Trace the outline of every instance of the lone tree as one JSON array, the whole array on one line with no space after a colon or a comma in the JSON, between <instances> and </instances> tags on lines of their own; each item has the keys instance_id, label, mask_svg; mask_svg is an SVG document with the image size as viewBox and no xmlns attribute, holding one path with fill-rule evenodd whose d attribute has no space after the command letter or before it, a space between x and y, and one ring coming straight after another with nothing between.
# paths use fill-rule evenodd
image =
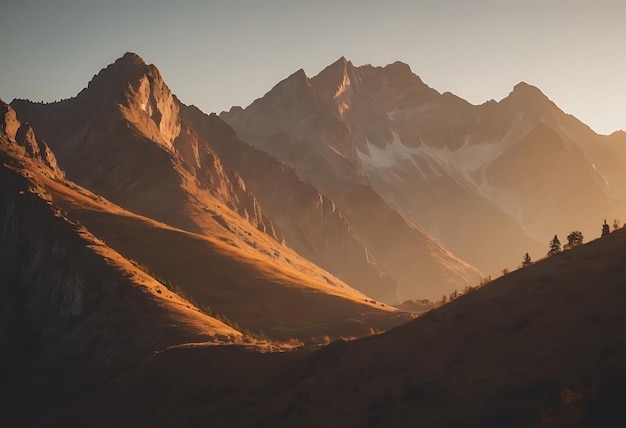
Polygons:
<instances>
[{"instance_id":1,"label":"lone tree","mask_svg":"<svg viewBox=\"0 0 626 428\"><path fill-rule=\"evenodd\" d=\"M530 256L529 253L526 253L523 259L522 266L522 267L526 267L532 264L532 261Z\"/></svg>"},{"instance_id":2,"label":"lone tree","mask_svg":"<svg viewBox=\"0 0 626 428\"><path fill-rule=\"evenodd\" d=\"M610 231L610 227L607 223L605 218L603 225L602 226L602 230L601 237L603 237L607 235L612 231Z\"/></svg>"},{"instance_id":3,"label":"lone tree","mask_svg":"<svg viewBox=\"0 0 626 428\"><path fill-rule=\"evenodd\" d=\"M613 224L613 230L615 231L621 228L621 221L618 219L614 219Z\"/></svg>"},{"instance_id":4,"label":"lone tree","mask_svg":"<svg viewBox=\"0 0 626 428\"><path fill-rule=\"evenodd\" d=\"M581 245L583 244L583 236L582 232L578 231L572 231L567 237L568 242L564 245L564 250L568 250Z\"/></svg>"},{"instance_id":5,"label":"lone tree","mask_svg":"<svg viewBox=\"0 0 626 428\"><path fill-rule=\"evenodd\" d=\"M549 246L549 250L547 254L548 256L552 256L561 252L562 251L561 246L560 240L559 240L557 235L555 234L553 239L551 241Z\"/></svg>"}]
</instances>

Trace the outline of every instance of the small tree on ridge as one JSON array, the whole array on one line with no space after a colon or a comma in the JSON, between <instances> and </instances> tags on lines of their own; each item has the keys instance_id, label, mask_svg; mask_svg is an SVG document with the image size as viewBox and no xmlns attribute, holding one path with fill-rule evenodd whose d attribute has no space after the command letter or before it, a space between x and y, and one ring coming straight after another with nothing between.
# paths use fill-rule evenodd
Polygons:
<instances>
[{"instance_id":1,"label":"small tree on ridge","mask_svg":"<svg viewBox=\"0 0 626 428\"><path fill-rule=\"evenodd\" d=\"M529 253L526 253L523 259L522 266L522 267L526 267L532 264L532 261L530 256Z\"/></svg>"},{"instance_id":2,"label":"small tree on ridge","mask_svg":"<svg viewBox=\"0 0 626 428\"><path fill-rule=\"evenodd\" d=\"M548 256L552 256L561 252L562 251L561 246L560 240L559 240L557 235L555 234L553 239L551 241L549 246L549 250L547 254Z\"/></svg>"},{"instance_id":3,"label":"small tree on ridge","mask_svg":"<svg viewBox=\"0 0 626 428\"><path fill-rule=\"evenodd\" d=\"M579 246L583 244L583 236L582 232L578 231L572 231L568 236L567 238L568 242L564 245L564 249L567 250Z\"/></svg>"}]
</instances>

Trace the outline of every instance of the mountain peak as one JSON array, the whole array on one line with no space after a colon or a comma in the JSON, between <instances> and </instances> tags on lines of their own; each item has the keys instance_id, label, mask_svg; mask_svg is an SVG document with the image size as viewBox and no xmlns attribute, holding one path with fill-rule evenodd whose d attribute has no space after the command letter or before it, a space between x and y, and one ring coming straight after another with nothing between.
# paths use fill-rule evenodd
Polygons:
<instances>
[{"instance_id":1,"label":"mountain peak","mask_svg":"<svg viewBox=\"0 0 626 428\"><path fill-rule=\"evenodd\" d=\"M404 82L411 85L426 86L419 76L412 71L409 65L400 61L396 61L384 66L373 66L368 64L357 67L360 72L372 76L378 76L378 78L391 79Z\"/></svg>"},{"instance_id":2,"label":"mountain peak","mask_svg":"<svg viewBox=\"0 0 626 428\"><path fill-rule=\"evenodd\" d=\"M303 69L301 68L282 81L275 85L271 92L279 89L282 90L286 90L289 88L297 88L310 86L309 78Z\"/></svg>"},{"instance_id":3,"label":"mountain peak","mask_svg":"<svg viewBox=\"0 0 626 428\"><path fill-rule=\"evenodd\" d=\"M295 79L296 80L308 80L308 77L305 71L301 68L299 69L287 78L287 80Z\"/></svg>"},{"instance_id":4,"label":"mountain peak","mask_svg":"<svg viewBox=\"0 0 626 428\"><path fill-rule=\"evenodd\" d=\"M509 96L513 95L529 97L547 99L545 95L538 87L531 85L523 81L522 81L514 86L513 91L509 95Z\"/></svg>"},{"instance_id":5,"label":"mountain peak","mask_svg":"<svg viewBox=\"0 0 626 428\"><path fill-rule=\"evenodd\" d=\"M384 67L394 70L401 71L412 73L412 71L409 65L400 61L396 61Z\"/></svg>"},{"instance_id":6,"label":"mountain peak","mask_svg":"<svg viewBox=\"0 0 626 428\"><path fill-rule=\"evenodd\" d=\"M146 64L144 60L137 54L133 52L126 52L122 57L118 59L118 61L131 62L132 62L140 64Z\"/></svg>"},{"instance_id":7,"label":"mountain peak","mask_svg":"<svg viewBox=\"0 0 626 428\"><path fill-rule=\"evenodd\" d=\"M530 109L541 109L548 108L554 104L539 88L522 81L514 86L513 90L509 94L509 95L500 101L506 104L511 103L518 106L515 108Z\"/></svg>"},{"instance_id":8,"label":"mountain peak","mask_svg":"<svg viewBox=\"0 0 626 428\"><path fill-rule=\"evenodd\" d=\"M94 89L98 88L104 91L110 92L120 85L126 86L127 82L132 82L138 80L141 76L149 73L153 70L159 71L154 66L150 66L138 55L132 52L128 52L106 67L100 70L100 72L92 78L88 85L87 89Z\"/></svg>"},{"instance_id":9,"label":"mountain peak","mask_svg":"<svg viewBox=\"0 0 626 428\"><path fill-rule=\"evenodd\" d=\"M316 76L312 80L314 86L318 90L336 97L345 91L345 89L352 84L353 70L352 63L342 56L340 58L330 65L325 68Z\"/></svg>"},{"instance_id":10,"label":"mountain peak","mask_svg":"<svg viewBox=\"0 0 626 428\"><path fill-rule=\"evenodd\" d=\"M343 55L340 58L320 72L319 75L328 74L345 74L350 67L352 66L351 62L347 60Z\"/></svg>"}]
</instances>

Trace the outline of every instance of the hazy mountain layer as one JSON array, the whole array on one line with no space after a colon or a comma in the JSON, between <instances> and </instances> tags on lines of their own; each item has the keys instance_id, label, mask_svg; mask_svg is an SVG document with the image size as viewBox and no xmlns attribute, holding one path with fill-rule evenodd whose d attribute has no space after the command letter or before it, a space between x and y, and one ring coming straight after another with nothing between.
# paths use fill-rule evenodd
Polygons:
<instances>
[{"instance_id":1,"label":"hazy mountain layer","mask_svg":"<svg viewBox=\"0 0 626 428\"><path fill-rule=\"evenodd\" d=\"M618 134L611 137L600 136L576 119L564 113L536 88L521 82L503 101L474 106L449 93L442 94L429 87L404 64L397 62L384 67L354 66L342 57L310 80L301 70L281 82L263 97L244 109L236 108L221 115L241 136L295 168L298 174L335 198L350 184L369 185L393 208L443 242L452 252L489 274L518 264L520 255L527 251L536 256L544 255L546 242L557 232L563 237L573 229L580 229L587 236L597 236L602 219L623 216L625 212L624 159Z\"/></svg>"},{"instance_id":2,"label":"hazy mountain layer","mask_svg":"<svg viewBox=\"0 0 626 428\"><path fill-rule=\"evenodd\" d=\"M355 107L365 115L363 127L352 128L350 122L342 115L354 115L342 100L350 88L339 81L337 87L320 89L318 80L309 78L300 70L278 84L262 98L257 100L244 110L235 108L219 116L235 128L241 138L252 143L294 169L302 179L312 183L333 200L349 222L354 232L381 266L391 275L399 280L407 297L424 297L439 298L442 293L466 285L475 284L478 280L478 272L442 247L418 226L401 215L373 189L358 160L357 149L357 134L365 142L364 132L383 135L391 133L375 127L379 113L364 105ZM350 76L344 74L344 84ZM319 79L326 77L321 73Z\"/></svg>"}]
</instances>

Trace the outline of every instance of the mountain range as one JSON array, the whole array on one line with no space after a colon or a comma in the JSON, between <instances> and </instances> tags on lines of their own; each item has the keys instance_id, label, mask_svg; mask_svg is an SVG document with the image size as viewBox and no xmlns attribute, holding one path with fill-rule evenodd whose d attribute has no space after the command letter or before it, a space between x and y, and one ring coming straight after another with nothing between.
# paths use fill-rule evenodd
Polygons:
<instances>
[{"instance_id":1,"label":"mountain range","mask_svg":"<svg viewBox=\"0 0 626 428\"><path fill-rule=\"evenodd\" d=\"M220 426L281 425L314 426L331 416L337 424L387 426L423 424L437 426L526 426L550 423L560 426L617 417L607 396L619 391L625 365L620 326L624 235L622 231L508 274L484 286L498 271L516 269L525 252L542 259L552 236L580 229L587 240L599 236L603 219L623 218L626 211L626 133L600 135L561 110L537 88L520 82L505 99L476 105L429 87L403 63L356 67L343 57L312 78L299 69L246 108L236 107L216 115L183 103L170 91L157 68L130 52L101 70L77 96L57 102L0 101L0 268L2 300L0 309L0 426L94 425L94 414L102 426L198 426L210 421ZM400 302L417 299L430 309L463 289L472 292L417 318Z\"/></svg>"},{"instance_id":2,"label":"mountain range","mask_svg":"<svg viewBox=\"0 0 626 428\"><path fill-rule=\"evenodd\" d=\"M311 79L300 69L243 110L236 107L220 115L243 139L272 154L335 199L339 207L350 216L362 211L349 196L354 182L381 198L383 203L445 245L452 253L489 275L516 266L525 250L536 257L544 256L548 240L557 233L564 237L569 231L578 229L588 236L598 236L598 223L607 218L623 217L625 212L624 163L625 134L621 131L609 136L598 135L577 119L564 113L538 89L525 83L519 83L505 99L476 106L450 93L440 93L429 87L404 64L397 62L384 67L354 66L343 57Z\"/></svg>"}]
</instances>

